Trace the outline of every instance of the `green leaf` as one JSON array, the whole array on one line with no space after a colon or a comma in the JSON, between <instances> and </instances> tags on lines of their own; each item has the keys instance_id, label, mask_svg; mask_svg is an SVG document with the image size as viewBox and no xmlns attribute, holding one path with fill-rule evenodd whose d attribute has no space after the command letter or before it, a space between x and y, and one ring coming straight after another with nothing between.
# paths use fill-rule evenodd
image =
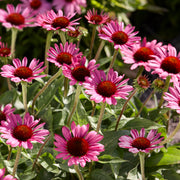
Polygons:
<instances>
[{"instance_id":1,"label":"green leaf","mask_svg":"<svg viewBox=\"0 0 180 180\"><path fill-rule=\"evenodd\" d=\"M165 152L160 151L159 153L152 153L151 157L147 159L146 164L147 167L158 166L166 165L179 164L180 162L180 158L179 153L180 155L180 151L176 146L172 146L167 148L167 151L163 151Z\"/></svg>"},{"instance_id":2,"label":"green leaf","mask_svg":"<svg viewBox=\"0 0 180 180\"><path fill-rule=\"evenodd\" d=\"M32 85L28 86L27 91L27 102L28 102L33 99L37 92L39 87L40 87L40 83L38 82L34 82Z\"/></svg>"},{"instance_id":3,"label":"green leaf","mask_svg":"<svg viewBox=\"0 0 180 180\"><path fill-rule=\"evenodd\" d=\"M106 154L105 154L99 157L99 161L98 162L103 164L110 163L119 163L127 161L119 157L114 157L110 155Z\"/></svg>"},{"instance_id":4,"label":"green leaf","mask_svg":"<svg viewBox=\"0 0 180 180\"><path fill-rule=\"evenodd\" d=\"M113 180L113 178L108 175L104 170L100 169L95 169L95 171L94 169L90 175L90 179L93 180Z\"/></svg>"},{"instance_id":5,"label":"green leaf","mask_svg":"<svg viewBox=\"0 0 180 180\"><path fill-rule=\"evenodd\" d=\"M49 86L43 93L40 97L37 104L38 110L38 112L42 110L50 104L53 99L56 92L57 92L58 88L62 86L63 80L63 76L61 76L61 77L57 79L51 84Z\"/></svg>"},{"instance_id":6,"label":"green leaf","mask_svg":"<svg viewBox=\"0 0 180 180\"><path fill-rule=\"evenodd\" d=\"M59 171L58 167L54 165L55 161L55 159L52 154L46 152L40 156L39 164L40 163L48 172L58 173Z\"/></svg>"},{"instance_id":7,"label":"green leaf","mask_svg":"<svg viewBox=\"0 0 180 180\"><path fill-rule=\"evenodd\" d=\"M10 103L16 99L17 95L16 89L14 89L10 91L7 91L0 96L0 104L6 104Z\"/></svg>"},{"instance_id":8,"label":"green leaf","mask_svg":"<svg viewBox=\"0 0 180 180\"><path fill-rule=\"evenodd\" d=\"M140 130L141 128L150 129L157 129L161 127L165 127L164 126L159 124L147 119L138 117L139 118L128 118L129 120L123 127L123 129L130 129L128 130L133 129L135 129ZM122 120L123 122L123 119Z\"/></svg>"}]
</instances>

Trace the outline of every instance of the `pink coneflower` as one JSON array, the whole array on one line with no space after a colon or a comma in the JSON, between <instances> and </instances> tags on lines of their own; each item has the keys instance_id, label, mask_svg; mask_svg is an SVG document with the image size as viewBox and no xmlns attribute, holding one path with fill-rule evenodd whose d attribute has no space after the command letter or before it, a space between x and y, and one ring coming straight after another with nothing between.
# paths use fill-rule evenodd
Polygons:
<instances>
[{"instance_id":1,"label":"pink coneflower","mask_svg":"<svg viewBox=\"0 0 180 180\"><path fill-rule=\"evenodd\" d=\"M4 107L0 105L0 124L2 120L6 121L8 119L9 115L15 111L15 109L14 107L13 109L11 104L8 104L4 106Z\"/></svg>"},{"instance_id":2,"label":"pink coneflower","mask_svg":"<svg viewBox=\"0 0 180 180\"><path fill-rule=\"evenodd\" d=\"M149 151L153 150L154 149L161 148L164 146L155 146L158 144L162 141L164 137L160 138L161 133L157 133L157 130L150 130L150 131L147 136L147 139L145 136L145 130L143 127L140 132L140 135L136 129L131 130L131 135L132 137L125 135L120 137L119 140L120 142L118 143L119 147L124 148L130 149L129 150L129 152L136 153L140 152L149 153Z\"/></svg>"},{"instance_id":3,"label":"pink coneflower","mask_svg":"<svg viewBox=\"0 0 180 180\"><path fill-rule=\"evenodd\" d=\"M49 133L49 131L44 129L39 129L44 126L45 123L40 123L42 124L36 125L39 123L40 119L38 120L34 120L34 117L28 113L26 113L24 117L24 123L22 123L22 118L17 113L16 115L12 114L9 117L7 121L1 121L0 132L2 133L1 136L2 138L7 139L6 143L12 146L12 147L21 146L25 148L26 149L32 149L33 147L32 143L30 142L38 142L43 144L44 136L47 136Z\"/></svg>"},{"instance_id":4,"label":"pink coneflower","mask_svg":"<svg viewBox=\"0 0 180 180\"><path fill-rule=\"evenodd\" d=\"M60 68L63 64L66 64L71 65L72 61L73 56L74 57L81 58L82 54L83 53L79 52L79 48L76 48L76 44L70 43L69 45L67 41L63 47L63 45L61 42L59 46L57 44L53 45L55 46L55 49L51 47L50 47L48 55L49 57L46 59L50 62L53 63Z\"/></svg>"},{"instance_id":5,"label":"pink coneflower","mask_svg":"<svg viewBox=\"0 0 180 180\"><path fill-rule=\"evenodd\" d=\"M42 77L44 77L47 75L37 75L42 72L46 67L41 68L44 62L39 63L39 60L33 59L32 60L30 63L29 67L27 67L28 60L25 56L22 61L22 64L21 61L17 58L18 59L13 59L13 65L15 66L9 65L5 65L1 68L2 72L0 73L2 77L11 78L11 80L17 83L23 81L30 82L34 79Z\"/></svg>"},{"instance_id":6,"label":"pink coneflower","mask_svg":"<svg viewBox=\"0 0 180 180\"><path fill-rule=\"evenodd\" d=\"M73 121L71 127L71 132L68 127L63 126L62 131L64 138L56 134L55 133L55 138L56 142L54 142L55 146L56 146L55 150L61 152L55 157L58 158L69 159L68 164L68 166L80 164L83 168L86 164L86 160L87 162L94 161L98 161L97 155L101 154L99 153L103 151L104 151L104 145L97 143L103 139L103 136L94 131L90 131L88 134L89 126L90 125L84 125L80 127L80 125L76 125ZM71 133L72 130L72 135Z\"/></svg>"},{"instance_id":7,"label":"pink coneflower","mask_svg":"<svg viewBox=\"0 0 180 180\"><path fill-rule=\"evenodd\" d=\"M6 44L2 42L1 41L1 36L0 39L0 56L2 57L6 57L10 56L11 52L10 48L8 48L7 44Z\"/></svg>"},{"instance_id":8,"label":"pink coneflower","mask_svg":"<svg viewBox=\"0 0 180 180\"><path fill-rule=\"evenodd\" d=\"M169 44L169 45L157 48L158 54L158 56L152 56L156 59L149 61L149 65L153 70L152 74L158 74L162 79L166 79L167 76L171 76L171 81L173 82L179 80L180 80L180 52L177 54L176 48Z\"/></svg>"},{"instance_id":9,"label":"pink coneflower","mask_svg":"<svg viewBox=\"0 0 180 180\"><path fill-rule=\"evenodd\" d=\"M93 96L90 97L90 99L95 101L97 103L104 102L108 102L106 103L111 104L116 105L117 103L115 97L119 97L125 99L127 99L128 92L132 91L133 89L133 87L129 85L125 85L125 84L128 80L129 79L122 80L124 76L118 76L118 72L114 71L111 69L108 74L108 76L106 79L106 75L104 71L100 70L96 70L92 73L91 77L85 79L87 80L84 83L84 87L86 88L85 93L86 93Z\"/></svg>"},{"instance_id":10,"label":"pink coneflower","mask_svg":"<svg viewBox=\"0 0 180 180\"><path fill-rule=\"evenodd\" d=\"M175 109L177 113L180 113L180 87L178 82L176 82L175 84L174 82L174 87L169 87L169 93L167 92L163 93L166 95L164 96L163 97L168 103L166 106L172 109Z\"/></svg>"},{"instance_id":11,"label":"pink coneflower","mask_svg":"<svg viewBox=\"0 0 180 180\"><path fill-rule=\"evenodd\" d=\"M85 17L88 21L90 24L94 24L99 25L105 23L109 17L109 15L105 13L103 15L103 11L99 14L97 14L97 9L96 11L93 7L93 11L89 10L87 11L87 15Z\"/></svg>"},{"instance_id":12,"label":"pink coneflower","mask_svg":"<svg viewBox=\"0 0 180 180\"><path fill-rule=\"evenodd\" d=\"M86 7L86 0L54 0L53 2L53 6L54 6L56 10L63 9L64 9L65 14L67 15L68 13L72 14L76 12L79 14L81 14L81 6L84 7Z\"/></svg>"},{"instance_id":13,"label":"pink coneflower","mask_svg":"<svg viewBox=\"0 0 180 180\"><path fill-rule=\"evenodd\" d=\"M67 29L74 30L73 26L76 25L80 24L77 22L80 18L70 21L73 16L74 18L75 14L76 13L70 14L69 14L66 16L63 15L63 11L59 9L57 13L57 15L53 10L47 11L47 12L43 14L39 14L37 17L36 21L38 26L40 26L48 30L48 31L53 30L57 30L59 29L63 31L66 31Z\"/></svg>"},{"instance_id":14,"label":"pink coneflower","mask_svg":"<svg viewBox=\"0 0 180 180\"><path fill-rule=\"evenodd\" d=\"M22 4L23 2L22 7L24 8L29 7L33 12L33 13L37 14L38 13L42 13L46 11L51 9L51 4L49 3L45 0L21 0Z\"/></svg>"},{"instance_id":15,"label":"pink coneflower","mask_svg":"<svg viewBox=\"0 0 180 180\"><path fill-rule=\"evenodd\" d=\"M15 178L11 175L6 175L5 177L5 168L1 169L0 170L0 180L18 180Z\"/></svg>"},{"instance_id":16,"label":"pink coneflower","mask_svg":"<svg viewBox=\"0 0 180 180\"><path fill-rule=\"evenodd\" d=\"M32 23L34 22L33 14L31 13L29 8L27 8L23 9L21 4L18 4L16 7L16 8L11 4L7 4L6 9L7 7L7 13L5 10L1 9L0 10L0 22L2 22L2 25L7 28L13 28L13 27L17 29L23 29L25 27L29 27L36 26Z\"/></svg>"},{"instance_id":17,"label":"pink coneflower","mask_svg":"<svg viewBox=\"0 0 180 180\"><path fill-rule=\"evenodd\" d=\"M133 42L139 41L141 38L137 36L134 36L139 32L133 32L135 28L136 27L132 27L129 23L125 28L123 22L118 23L117 21L110 21L112 22L108 23L102 27L102 31L105 33L99 34L99 36L100 38L108 41L112 43L114 43L114 48L117 49L129 48L130 47L135 43Z\"/></svg>"},{"instance_id":18,"label":"pink coneflower","mask_svg":"<svg viewBox=\"0 0 180 180\"><path fill-rule=\"evenodd\" d=\"M125 63L130 64L132 64L131 69L132 70L136 69L139 66L144 66L144 67L146 71L150 71L151 69L148 65L149 60L153 59L155 58L150 55L158 55L158 52L156 50L157 47L161 47L162 45L162 43L157 43L156 39L150 42L147 42L145 37L142 42L136 43L135 42L131 49L127 48L126 49L122 49L122 51L121 51L124 56L122 57Z\"/></svg>"},{"instance_id":19,"label":"pink coneflower","mask_svg":"<svg viewBox=\"0 0 180 180\"><path fill-rule=\"evenodd\" d=\"M99 67L99 64L96 64L96 60L94 59L90 61L87 65L85 65L86 61L86 57L82 57L81 59L75 58L72 59L72 64L71 66L66 64L62 67L63 72L64 76L70 79L70 85L75 85L78 81L81 86L84 81L85 83L85 77L90 77L93 71Z\"/></svg>"}]
</instances>

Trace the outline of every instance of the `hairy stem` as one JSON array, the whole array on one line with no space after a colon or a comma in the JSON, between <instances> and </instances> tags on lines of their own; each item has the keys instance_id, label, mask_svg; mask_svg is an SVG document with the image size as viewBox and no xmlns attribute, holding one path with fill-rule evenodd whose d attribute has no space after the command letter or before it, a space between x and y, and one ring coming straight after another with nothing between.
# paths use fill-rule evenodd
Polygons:
<instances>
[{"instance_id":1,"label":"hairy stem","mask_svg":"<svg viewBox=\"0 0 180 180\"><path fill-rule=\"evenodd\" d=\"M23 102L25 111L25 115L27 111L28 113L27 102L27 82L21 81L22 89ZM23 121L23 123L24 123L24 122Z\"/></svg>"},{"instance_id":2,"label":"hairy stem","mask_svg":"<svg viewBox=\"0 0 180 180\"><path fill-rule=\"evenodd\" d=\"M101 125L103 116L105 111L106 103L107 102L104 102L101 107L101 109L99 117L97 126L96 131L97 132L99 132Z\"/></svg>"},{"instance_id":3,"label":"hairy stem","mask_svg":"<svg viewBox=\"0 0 180 180\"><path fill-rule=\"evenodd\" d=\"M137 91L137 89L134 89L134 90L124 104L120 114L117 120L116 127L115 125L115 130L116 132L121 118L126 107L131 98L134 96Z\"/></svg>"},{"instance_id":4,"label":"hairy stem","mask_svg":"<svg viewBox=\"0 0 180 180\"><path fill-rule=\"evenodd\" d=\"M60 31L59 34L62 44L65 45L66 41L65 33L62 31Z\"/></svg>"},{"instance_id":5,"label":"hairy stem","mask_svg":"<svg viewBox=\"0 0 180 180\"><path fill-rule=\"evenodd\" d=\"M34 170L36 163L44 147L50 139L51 137L51 136L50 134L48 138L47 136L47 138L43 144L42 144L41 148L40 148L36 158L33 164L32 169L33 170Z\"/></svg>"},{"instance_id":6,"label":"hairy stem","mask_svg":"<svg viewBox=\"0 0 180 180\"><path fill-rule=\"evenodd\" d=\"M59 70L55 75L51 77L45 85L36 95L33 99L32 108L32 114L34 114L34 106L37 99L47 88L53 81L61 75L62 71L62 69L59 69Z\"/></svg>"},{"instance_id":7,"label":"hairy stem","mask_svg":"<svg viewBox=\"0 0 180 180\"><path fill-rule=\"evenodd\" d=\"M164 97L164 93L168 91L170 81L171 77L172 76L167 76L164 89L163 90L163 94L162 92L161 98L158 105L158 108L161 108L162 105L164 101L163 95Z\"/></svg>"},{"instance_id":8,"label":"hairy stem","mask_svg":"<svg viewBox=\"0 0 180 180\"><path fill-rule=\"evenodd\" d=\"M48 54L47 56L47 54L50 47L51 41L51 39L53 35L53 31L48 31L46 39L45 54L45 60L44 60L46 68L44 71L47 75L49 72L49 61L47 61Z\"/></svg>"},{"instance_id":9,"label":"hairy stem","mask_svg":"<svg viewBox=\"0 0 180 180\"><path fill-rule=\"evenodd\" d=\"M11 44L11 58L14 59L15 57L15 47L16 41L18 30L19 29L13 28L10 30L12 31Z\"/></svg>"},{"instance_id":10,"label":"hairy stem","mask_svg":"<svg viewBox=\"0 0 180 180\"><path fill-rule=\"evenodd\" d=\"M18 164L21 154L22 149L22 145L20 148L19 146L17 152L14 166L12 176L15 176Z\"/></svg>"},{"instance_id":11,"label":"hairy stem","mask_svg":"<svg viewBox=\"0 0 180 180\"><path fill-rule=\"evenodd\" d=\"M145 180L145 173L144 169L145 161L145 153L143 153L139 152L140 163L140 167L141 171L142 180Z\"/></svg>"},{"instance_id":12,"label":"hairy stem","mask_svg":"<svg viewBox=\"0 0 180 180\"><path fill-rule=\"evenodd\" d=\"M105 41L103 40L101 40L99 47L97 51L94 59L97 61L100 55L103 48L105 44Z\"/></svg>"},{"instance_id":13,"label":"hairy stem","mask_svg":"<svg viewBox=\"0 0 180 180\"><path fill-rule=\"evenodd\" d=\"M70 114L67 121L67 125L70 126L70 123L73 115L77 107L78 102L79 100L79 96L81 92L81 87L82 86L78 85L77 86L75 97L74 104Z\"/></svg>"},{"instance_id":14,"label":"hairy stem","mask_svg":"<svg viewBox=\"0 0 180 180\"><path fill-rule=\"evenodd\" d=\"M94 44L95 37L96 33L96 26L94 25L93 27L91 41L90 46L90 50L88 58L90 61L91 57Z\"/></svg>"},{"instance_id":15,"label":"hairy stem","mask_svg":"<svg viewBox=\"0 0 180 180\"><path fill-rule=\"evenodd\" d=\"M78 165L74 165L74 167L78 176L79 180L84 180L83 176L80 170Z\"/></svg>"}]
</instances>

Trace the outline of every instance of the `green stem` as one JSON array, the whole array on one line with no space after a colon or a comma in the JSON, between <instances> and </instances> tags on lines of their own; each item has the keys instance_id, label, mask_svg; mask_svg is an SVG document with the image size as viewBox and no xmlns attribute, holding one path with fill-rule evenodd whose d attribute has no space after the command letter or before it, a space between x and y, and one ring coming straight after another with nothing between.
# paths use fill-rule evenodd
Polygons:
<instances>
[{"instance_id":1,"label":"green stem","mask_svg":"<svg viewBox=\"0 0 180 180\"><path fill-rule=\"evenodd\" d=\"M75 111L79 100L79 96L81 91L81 87L82 86L78 85L77 86L75 97L74 104L70 114L67 121L67 125L70 126L70 123L73 115Z\"/></svg>"},{"instance_id":2,"label":"green stem","mask_svg":"<svg viewBox=\"0 0 180 180\"><path fill-rule=\"evenodd\" d=\"M93 105L91 115L93 118L96 108L96 102L92 101L92 107Z\"/></svg>"},{"instance_id":3,"label":"green stem","mask_svg":"<svg viewBox=\"0 0 180 180\"><path fill-rule=\"evenodd\" d=\"M64 79L64 97L66 98L68 93L69 87L69 80L66 76Z\"/></svg>"},{"instance_id":4,"label":"green stem","mask_svg":"<svg viewBox=\"0 0 180 180\"><path fill-rule=\"evenodd\" d=\"M117 55L118 54L118 50L119 49L115 50L113 55L112 62L111 60L108 70L107 75L107 77L110 70L113 66Z\"/></svg>"},{"instance_id":5,"label":"green stem","mask_svg":"<svg viewBox=\"0 0 180 180\"><path fill-rule=\"evenodd\" d=\"M11 29L12 33L12 35L11 39L12 37L11 42L11 58L14 59L15 55L15 47L16 41L18 30L19 29L13 28Z\"/></svg>"},{"instance_id":6,"label":"green stem","mask_svg":"<svg viewBox=\"0 0 180 180\"><path fill-rule=\"evenodd\" d=\"M22 89L23 102L25 110L25 115L27 111L28 113L27 102L27 82L21 81Z\"/></svg>"},{"instance_id":7,"label":"green stem","mask_svg":"<svg viewBox=\"0 0 180 180\"><path fill-rule=\"evenodd\" d=\"M98 121L96 131L98 133L100 129L102 121L103 116L105 111L106 103L107 102L104 102L101 107L101 109Z\"/></svg>"},{"instance_id":8,"label":"green stem","mask_svg":"<svg viewBox=\"0 0 180 180\"><path fill-rule=\"evenodd\" d=\"M9 161L11 157L12 152L12 148L11 145L8 149L9 151L7 159L7 161Z\"/></svg>"},{"instance_id":9,"label":"green stem","mask_svg":"<svg viewBox=\"0 0 180 180\"><path fill-rule=\"evenodd\" d=\"M77 42L77 46L75 47L79 48L82 36L80 36Z\"/></svg>"},{"instance_id":10,"label":"green stem","mask_svg":"<svg viewBox=\"0 0 180 180\"><path fill-rule=\"evenodd\" d=\"M94 59L97 61L100 55L103 48L105 44L105 41L103 40L101 40L99 47L97 51Z\"/></svg>"},{"instance_id":11,"label":"green stem","mask_svg":"<svg viewBox=\"0 0 180 180\"><path fill-rule=\"evenodd\" d=\"M48 54L47 56L47 54L50 47L51 41L51 39L53 35L53 31L48 31L46 39L45 54L45 61L44 59L46 68L44 71L47 75L49 72L49 61L47 61Z\"/></svg>"},{"instance_id":12,"label":"green stem","mask_svg":"<svg viewBox=\"0 0 180 180\"><path fill-rule=\"evenodd\" d=\"M137 91L137 89L134 89L134 90L128 98L124 104L120 114L117 120L117 122L115 128L115 130L116 132L121 118L126 107L131 98L134 96Z\"/></svg>"},{"instance_id":13,"label":"green stem","mask_svg":"<svg viewBox=\"0 0 180 180\"><path fill-rule=\"evenodd\" d=\"M45 85L36 95L33 99L32 108L32 115L34 112L34 106L37 99L47 88L53 81L61 75L62 71L62 69L59 69L59 70L55 75L51 77Z\"/></svg>"},{"instance_id":14,"label":"green stem","mask_svg":"<svg viewBox=\"0 0 180 180\"><path fill-rule=\"evenodd\" d=\"M137 78L142 75L144 68L144 66L140 66L138 71L137 75L136 79Z\"/></svg>"},{"instance_id":15,"label":"green stem","mask_svg":"<svg viewBox=\"0 0 180 180\"><path fill-rule=\"evenodd\" d=\"M79 180L84 180L83 176L80 170L78 165L74 165L74 167L78 176Z\"/></svg>"},{"instance_id":16,"label":"green stem","mask_svg":"<svg viewBox=\"0 0 180 180\"><path fill-rule=\"evenodd\" d=\"M17 152L14 166L12 176L15 176L18 164L21 154L22 149L22 145L20 148L19 146Z\"/></svg>"},{"instance_id":17,"label":"green stem","mask_svg":"<svg viewBox=\"0 0 180 180\"><path fill-rule=\"evenodd\" d=\"M42 145L41 148L40 148L36 158L33 164L32 169L33 171L35 167L35 166L40 155L44 147L50 139L51 137L51 135L49 135L49 136Z\"/></svg>"},{"instance_id":18,"label":"green stem","mask_svg":"<svg viewBox=\"0 0 180 180\"><path fill-rule=\"evenodd\" d=\"M90 61L91 57L94 44L95 37L96 33L96 25L93 26L93 27L91 40L90 47L89 56L88 58Z\"/></svg>"},{"instance_id":19,"label":"green stem","mask_svg":"<svg viewBox=\"0 0 180 180\"><path fill-rule=\"evenodd\" d=\"M136 116L137 118L139 116L147 102L150 100L154 92L153 90L149 95L147 99L145 100L138 113Z\"/></svg>"},{"instance_id":20,"label":"green stem","mask_svg":"<svg viewBox=\"0 0 180 180\"><path fill-rule=\"evenodd\" d=\"M65 33L64 32L60 30L59 34L62 44L65 45L66 41Z\"/></svg>"},{"instance_id":21,"label":"green stem","mask_svg":"<svg viewBox=\"0 0 180 180\"><path fill-rule=\"evenodd\" d=\"M141 172L142 180L145 180L145 173L144 169L145 163L145 153L139 152L140 164Z\"/></svg>"},{"instance_id":22,"label":"green stem","mask_svg":"<svg viewBox=\"0 0 180 180\"><path fill-rule=\"evenodd\" d=\"M163 94L162 92L161 98L159 102L158 108L161 108L162 105L164 101L163 95L164 97L164 93L168 91L170 81L171 77L172 76L167 76L164 89L163 90Z\"/></svg>"},{"instance_id":23,"label":"green stem","mask_svg":"<svg viewBox=\"0 0 180 180\"><path fill-rule=\"evenodd\" d=\"M175 135L179 130L180 128L180 120L178 124L172 133L168 136L168 138L163 141L158 145L162 146L164 144L169 142Z\"/></svg>"}]
</instances>

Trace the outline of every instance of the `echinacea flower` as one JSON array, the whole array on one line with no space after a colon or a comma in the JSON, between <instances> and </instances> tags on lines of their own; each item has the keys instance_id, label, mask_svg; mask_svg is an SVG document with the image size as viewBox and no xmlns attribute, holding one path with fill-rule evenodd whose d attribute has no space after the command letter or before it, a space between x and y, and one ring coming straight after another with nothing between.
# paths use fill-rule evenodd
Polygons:
<instances>
[{"instance_id":1,"label":"echinacea flower","mask_svg":"<svg viewBox=\"0 0 180 180\"><path fill-rule=\"evenodd\" d=\"M49 30L47 31L54 30L54 31L60 29L62 31L66 31L67 29L74 30L74 25L78 25L80 23L76 22L81 18L76 19L71 21L71 18L75 16L76 13L65 15L67 16L63 15L63 12L60 8L56 14L53 10L52 10L45 12L47 13L39 14L37 17L36 21L38 26L41 26L43 28Z\"/></svg>"},{"instance_id":2,"label":"echinacea flower","mask_svg":"<svg viewBox=\"0 0 180 180\"><path fill-rule=\"evenodd\" d=\"M86 0L53 0L53 6L54 6L56 10L63 9L64 9L64 11L66 15L70 13L71 14L75 13L76 11L79 14L81 14L81 6L84 7L86 7Z\"/></svg>"},{"instance_id":3,"label":"echinacea flower","mask_svg":"<svg viewBox=\"0 0 180 180\"><path fill-rule=\"evenodd\" d=\"M131 130L131 132L130 132L132 137L125 135L120 137L119 140L120 142L118 143L119 147L124 148L130 149L129 150L129 152L136 153L140 152L149 153L149 151L159 148L161 148L164 146L157 146L157 144L158 144L162 141L164 137L160 138L161 133L157 133L157 130L151 129L146 138L145 135L145 130L143 127L140 131L140 135L136 129Z\"/></svg>"},{"instance_id":4,"label":"echinacea flower","mask_svg":"<svg viewBox=\"0 0 180 180\"><path fill-rule=\"evenodd\" d=\"M43 144L44 142L42 141L46 138L43 136L47 136L49 133L49 131L45 129L39 129L43 127L45 123L37 124L40 122L40 118L39 120L34 120L34 117L28 113L26 113L23 120L22 119L19 114L11 114L8 119L7 121L1 121L0 132L2 133L1 136L3 138L8 140L5 142L13 147L17 147L17 146L21 147L21 146L25 148L26 149L32 149L33 147L32 142L38 142Z\"/></svg>"},{"instance_id":5,"label":"echinacea flower","mask_svg":"<svg viewBox=\"0 0 180 180\"><path fill-rule=\"evenodd\" d=\"M5 177L5 168L1 169L0 170L0 180L18 180L15 178L11 175L6 175Z\"/></svg>"},{"instance_id":6,"label":"echinacea flower","mask_svg":"<svg viewBox=\"0 0 180 180\"><path fill-rule=\"evenodd\" d=\"M34 14L42 13L46 11L51 9L51 4L49 3L45 0L21 0L22 4L23 2L22 7L24 8L28 7L29 8L33 11Z\"/></svg>"},{"instance_id":7,"label":"echinacea flower","mask_svg":"<svg viewBox=\"0 0 180 180\"><path fill-rule=\"evenodd\" d=\"M7 44L6 44L2 42L1 41L1 36L0 38L0 57L6 57L10 56L11 52L10 48L8 48Z\"/></svg>"},{"instance_id":8,"label":"echinacea flower","mask_svg":"<svg viewBox=\"0 0 180 180\"><path fill-rule=\"evenodd\" d=\"M169 87L169 93L167 92L164 93L165 96L162 97L167 101L168 104L164 106L171 108L171 109L175 109L177 113L180 113L180 86L178 82L176 82L175 84L174 82L174 87Z\"/></svg>"},{"instance_id":9,"label":"echinacea flower","mask_svg":"<svg viewBox=\"0 0 180 180\"><path fill-rule=\"evenodd\" d=\"M129 23L125 28L123 22L118 23L117 21L110 21L112 22L108 23L102 27L102 32L105 32L99 35L100 38L108 41L114 44L114 49L120 49L127 48L131 47L134 43L140 40L141 38L137 36L134 36L139 32L133 32L135 28L136 27L132 27Z\"/></svg>"},{"instance_id":10,"label":"echinacea flower","mask_svg":"<svg viewBox=\"0 0 180 180\"><path fill-rule=\"evenodd\" d=\"M97 9L96 11L93 7L93 11L89 10L87 11L87 15L85 15L85 17L91 25L92 24L98 25L103 24L108 20L109 16L108 14L104 13L103 14L103 10L100 14L97 14Z\"/></svg>"},{"instance_id":11,"label":"echinacea flower","mask_svg":"<svg viewBox=\"0 0 180 180\"><path fill-rule=\"evenodd\" d=\"M150 55L158 55L158 53L156 49L157 47L161 47L162 46L162 42L158 43L156 42L158 41L154 40L150 42L147 42L145 37L142 42L134 43L131 48L122 49L122 51L124 63L131 64L132 64L131 69L132 70L136 69L137 67L142 66L144 67L146 71L150 71L152 69L147 65L149 64L148 61L155 58Z\"/></svg>"},{"instance_id":12,"label":"echinacea flower","mask_svg":"<svg viewBox=\"0 0 180 180\"><path fill-rule=\"evenodd\" d=\"M169 76L171 77L171 82L177 81L180 80L180 52L177 54L176 48L169 44L166 46L165 46L157 48L158 54L158 56L154 56L153 55L154 59L149 61L149 66L153 69L152 74L158 74L162 79L166 79L168 75Z\"/></svg>"},{"instance_id":13,"label":"echinacea flower","mask_svg":"<svg viewBox=\"0 0 180 180\"><path fill-rule=\"evenodd\" d=\"M0 123L2 120L6 121L10 114L14 112L15 110L16 109L11 107L13 106L10 104L5 105L4 107L0 105Z\"/></svg>"},{"instance_id":14,"label":"echinacea flower","mask_svg":"<svg viewBox=\"0 0 180 180\"><path fill-rule=\"evenodd\" d=\"M77 58L72 58L72 65L69 65L65 64L62 68L64 76L71 80L70 83L70 85L75 85L78 81L81 86L84 81L85 83L85 77L90 77L93 71L98 68L99 64L96 64L96 60L94 59L90 61L86 66L86 57L83 57L79 59Z\"/></svg>"},{"instance_id":15,"label":"echinacea flower","mask_svg":"<svg viewBox=\"0 0 180 180\"><path fill-rule=\"evenodd\" d=\"M9 65L5 65L1 68L2 72L0 72L1 76L8 78L11 78L11 81L18 83L22 81L28 82L32 82L32 80L38 78L47 76L45 75L39 75L39 73L43 72L43 71L46 67L41 68L44 62L39 63L39 60L33 59L32 60L29 65L29 67L27 67L28 60L25 56L22 61L22 64L21 61L17 58L18 59L13 59L13 65L15 66Z\"/></svg>"},{"instance_id":16,"label":"echinacea flower","mask_svg":"<svg viewBox=\"0 0 180 180\"><path fill-rule=\"evenodd\" d=\"M69 66L72 62L72 58L77 57L77 58L81 58L82 54L83 53L79 52L79 48L76 48L76 44L70 43L69 45L67 41L63 47L63 45L61 42L58 47L57 43L56 45L55 43L54 46L55 48L50 47L47 60L52 63L53 63L60 68L63 64L68 64Z\"/></svg>"},{"instance_id":17,"label":"echinacea flower","mask_svg":"<svg viewBox=\"0 0 180 180\"><path fill-rule=\"evenodd\" d=\"M127 99L128 92L132 91L133 89L133 87L129 85L125 85L126 82L127 84L128 79L122 80L124 77L124 75L120 76L118 76L118 72L114 71L112 70L114 69L110 69L107 79L105 72L101 70L96 70L92 73L91 77L86 77L86 81L83 84L86 89L85 92L86 93L92 96L89 98L97 103L104 102L102 103L106 102L109 104L117 105L117 102L115 98L115 97L119 97L125 99Z\"/></svg>"},{"instance_id":18,"label":"echinacea flower","mask_svg":"<svg viewBox=\"0 0 180 180\"><path fill-rule=\"evenodd\" d=\"M103 136L94 131L92 131L88 132L89 128L89 125L84 125L82 126L78 125L76 126L75 122L72 122L71 127L71 132L70 129L64 126L62 129L62 133L64 137L64 138L56 134L55 135L55 139L56 141L54 143L57 148L55 148L55 150L61 152L56 156L57 160L59 158L63 158L63 160L69 159L68 164L68 166L76 165L80 164L83 168L86 164L86 162L94 161L98 161L97 155L101 154L99 153L103 151L104 151L104 145L97 143L103 139Z\"/></svg>"},{"instance_id":19,"label":"echinacea flower","mask_svg":"<svg viewBox=\"0 0 180 180\"><path fill-rule=\"evenodd\" d=\"M31 27L35 26L34 21L33 14L31 13L29 8L27 8L23 9L21 4L18 4L16 7L16 8L11 4L7 4L6 9L7 7L7 13L5 10L1 9L0 10L0 21L4 27L9 28L13 28L13 27L17 29L23 29L25 27Z\"/></svg>"}]
</instances>

